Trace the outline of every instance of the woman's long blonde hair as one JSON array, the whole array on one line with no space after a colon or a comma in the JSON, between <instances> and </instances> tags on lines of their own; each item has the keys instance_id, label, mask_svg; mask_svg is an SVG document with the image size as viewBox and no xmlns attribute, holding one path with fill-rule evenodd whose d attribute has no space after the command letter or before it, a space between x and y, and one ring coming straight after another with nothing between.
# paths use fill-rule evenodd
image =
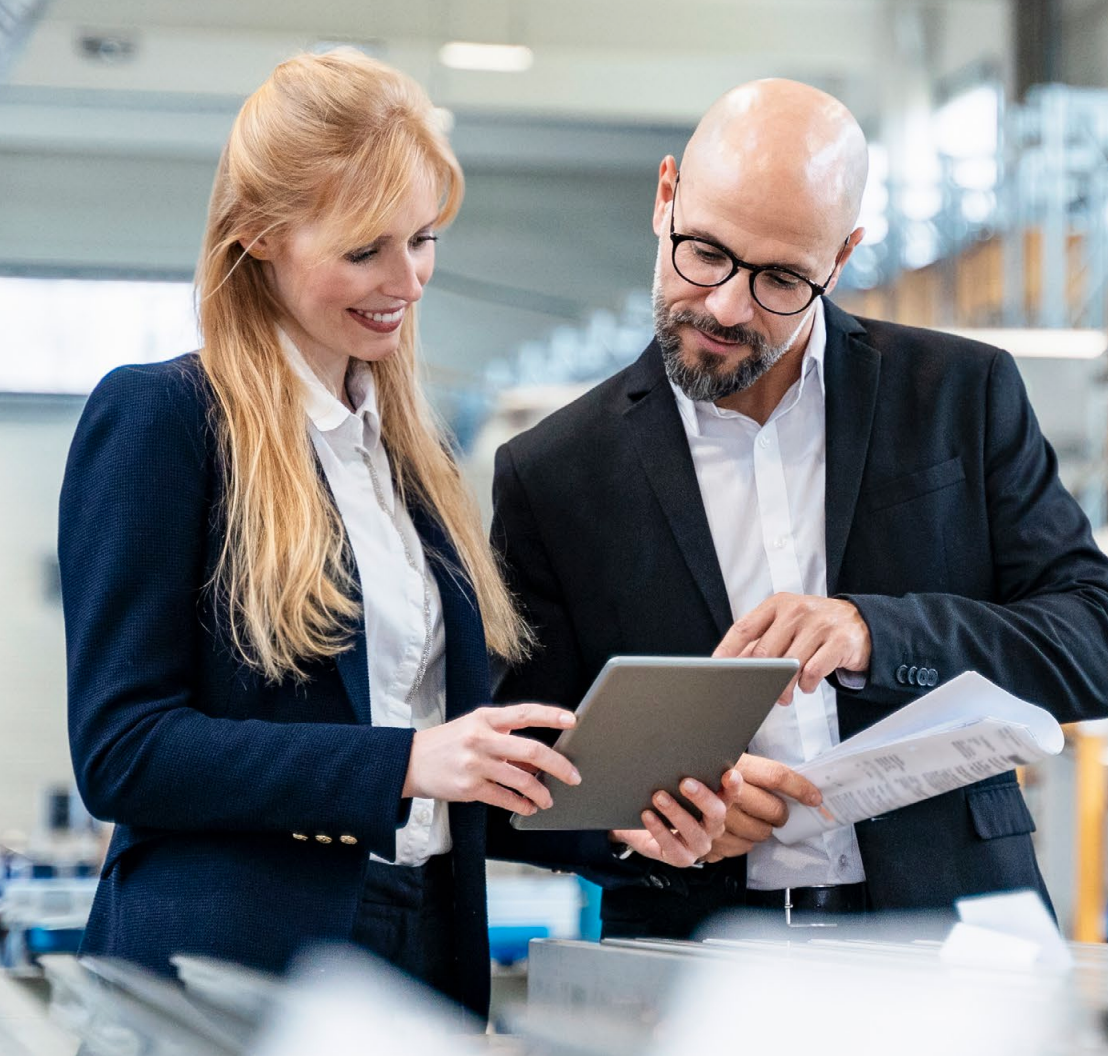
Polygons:
<instances>
[{"instance_id":1,"label":"woman's long blonde hair","mask_svg":"<svg viewBox=\"0 0 1108 1056\"><path fill-rule=\"evenodd\" d=\"M213 581L219 601L227 606L235 649L270 680L305 676L304 664L345 650L362 612L354 599L342 523L317 469L299 383L279 345L277 325L283 313L266 280L262 263L246 252L257 238L279 239L300 223L319 225L322 245L337 256L373 241L412 188L430 176L440 192L439 226L454 219L463 193L463 176L425 92L410 78L349 48L322 54L302 54L283 63L245 103L236 120L215 177L197 280L203 366L215 395L215 414L225 481L225 542ZM416 375L417 318L410 310L402 322L398 351L373 365L382 429L401 499L414 498L438 520L455 546L463 573L476 594L490 649L512 660L524 655L530 637L503 582L444 433L425 398ZM372 570L363 569L362 595L372 597Z\"/></svg>"}]
</instances>

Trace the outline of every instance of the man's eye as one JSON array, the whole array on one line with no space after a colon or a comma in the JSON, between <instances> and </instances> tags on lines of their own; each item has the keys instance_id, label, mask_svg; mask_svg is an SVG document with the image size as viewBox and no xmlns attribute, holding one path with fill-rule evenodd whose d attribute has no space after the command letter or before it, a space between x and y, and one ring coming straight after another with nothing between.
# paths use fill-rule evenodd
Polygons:
<instances>
[{"instance_id":1,"label":"man's eye","mask_svg":"<svg viewBox=\"0 0 1108 1056\"><path fill-rule=\"evenodd\" d=\"M791 274L784 272L770 270L760 273L760 280L780 290L794 290L801 285L801 280Z\"/></svg>"},{"instance_id":2,"label":"man's eye","mask_svg":"<svg viewBox=\"0 0 1108 1056\"><path fill-rule=\"evenodd\" d=\"M691 244L697 258L704 263L713 264L717 264L724 263L727 259L725 255L719 250L707 244L695 242Z\"/></svg>"}]
</instances>

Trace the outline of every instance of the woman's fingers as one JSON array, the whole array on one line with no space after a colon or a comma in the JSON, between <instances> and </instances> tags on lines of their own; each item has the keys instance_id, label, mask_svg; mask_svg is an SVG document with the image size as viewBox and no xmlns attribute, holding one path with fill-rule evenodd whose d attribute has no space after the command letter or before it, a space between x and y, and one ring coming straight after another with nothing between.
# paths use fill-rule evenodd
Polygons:
<instances>
[{"instance_id":1,"label":"woman's fingers","mask_svg":"<svg viewBox=\"0 0 1108 1056\"><path fill-rule=\"evenodd\" d=\"M501 734L490 748L492 754L498 758L521 764L549 774L568 785L578 785L581 780L579 772L567 758L546 745L528 738L505 734Z\"/></svg>"},{"instance_id":2,"label":"woman's fingers","mask_svg":"<svg viewBox=\"0 0 1108 1056\"><path fill-rule=\"evenodd\" d=\"M505 761L497 761L490 767L489 776L490 780L517 792L540 809L546 809L553 805L551 793L537 778L523 770Z\"/></svg>"},{"instance_id":3,"label":"woman's fingers","mask_svg":"<svg viewBox=\"0 0 1108 1056\"><path fill-rule=\"evenodd\" d=\"M473 796L473 801L482 802L490 806L502 808L508 811L529 816L535 814L539 809L531 800L520 795L508 788L495 782L489 781L483 783Z\"/></svg>"},{"instance_id":4,"label":"woman's fingers","mask_svg":"<svg viewBox=\"0 0 1108 1056\"><path fill-rule=\"evenodd\" d=\"M495 730L506 733L513 730L534 727L567 729L575 725L576 717L574 713L564 708L533 703L524 703L500 707L488 707L479 709L476 713L482 715Z\"/></svg>"}]
</instances>

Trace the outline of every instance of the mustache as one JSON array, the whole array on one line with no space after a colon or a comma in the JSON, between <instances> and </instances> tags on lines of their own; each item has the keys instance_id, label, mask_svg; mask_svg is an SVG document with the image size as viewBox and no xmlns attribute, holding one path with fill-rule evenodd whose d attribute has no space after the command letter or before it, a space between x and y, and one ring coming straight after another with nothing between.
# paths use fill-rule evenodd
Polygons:
<instances>
[{"instance_id":1,"label":"mustache","mask_svg":"<svg viewBox=\"0 0 1108 1056\"><path fill-rule=\"evenodd\" d=\"M742 344L751 348L756 352L761 352L769 345L763 335L757 331L743 325L723 326L712 316L685 309L681 309L670 313L668 321L670 326L690 325L710 336L724 341Z\"/></svg>"}]
</instances>

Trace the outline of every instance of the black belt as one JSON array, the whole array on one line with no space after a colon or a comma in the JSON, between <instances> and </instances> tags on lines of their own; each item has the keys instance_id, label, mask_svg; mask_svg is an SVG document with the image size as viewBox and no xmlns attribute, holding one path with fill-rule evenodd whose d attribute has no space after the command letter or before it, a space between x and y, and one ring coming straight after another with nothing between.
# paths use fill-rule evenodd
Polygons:
<instances>
[{"instance_id":1,"label":"black belt","mask_svg":"<svg viewBox=\"0 0 1108 1056\"><path fill-rule=\"evenodd\" d=\"M751 907L784 910L786 922L790 924L793 912L803 913L806 918L811 914L864 914L868 909L867 887L865 881L853 884L828 885L770 890L746 889L746 905Z\"/></svg>"}]
</instances>

